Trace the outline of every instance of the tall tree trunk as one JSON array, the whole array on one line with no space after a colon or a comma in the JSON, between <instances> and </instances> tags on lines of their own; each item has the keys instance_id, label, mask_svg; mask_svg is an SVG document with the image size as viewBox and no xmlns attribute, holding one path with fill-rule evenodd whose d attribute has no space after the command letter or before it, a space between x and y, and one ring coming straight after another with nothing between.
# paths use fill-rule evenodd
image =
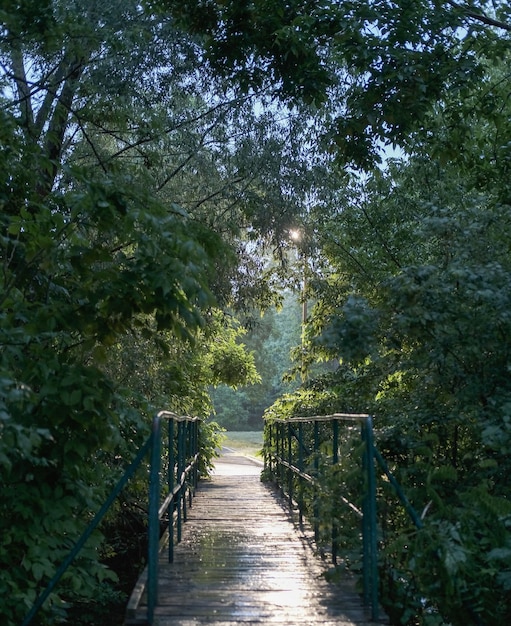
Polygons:
<instances>
[{"instance_id":1,"label":"tall tree trunk","mask_svg":"<svg viewBox=\"0 0 511 626\"><path fill-rule=\"evenodd\" d=\"M73 59L68 66L68 71L59 95L56 95L57 101L50 119L44 142L43 153L46 165L40 173L40 180L38 186L38 195L43 198L51 192L60 167L60 162L65 134L68 127L72 111L72 106L77 90L80 78L84 70L85 64L85 59Z\"/></svg>"}]
</instances>

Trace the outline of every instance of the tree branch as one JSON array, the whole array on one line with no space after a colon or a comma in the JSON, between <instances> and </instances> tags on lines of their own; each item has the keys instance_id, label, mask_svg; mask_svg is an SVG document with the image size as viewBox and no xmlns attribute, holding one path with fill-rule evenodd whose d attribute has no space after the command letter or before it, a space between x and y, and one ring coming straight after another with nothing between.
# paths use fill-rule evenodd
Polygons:
<instances>
[{"instance_id":1,"label":"tree branch","mask_svg":"<svg viewBox=\"0 0 511 626\"><path fill-rule=\"evenodd\" d=\"M398 269L402 269L402 265L390 247L369 215L365 207L361 204L360 208L366 220L372 229L379 241L388 256Z\"/></svg>"},{"instance_id":2,"label":"tree branch","mask_svg":"<svg viewBox=\"0 0 511 626\"><path fill-rule=\"evenodd\" d=\"M363 275L367 276L371 282L374 282L372 276L368 270L360 263L353 253L348 250L337 238L331 237L329 238L325 237L325 240L330 242L337 247L359 268Z\"/></svg>"},{"instance_id":3,"label":"tree branch","mask_svg":"<svg viewBox=\"0 0 511 626\"><path fill-rule=\"evenodd\" d=\"M13 77L16 83L21 111L21 126L31 135L33 131L33 127L34 121L31 98L31 94L28 83L25 70L22 52L18 46L14 46L11 51L11 59L14 76Z\"/></svg>"},{"instance_id":4,"label":"tree branch","mask_svg":"<svg viewBox=\"0 0 511 626\"><path fill-rule=\"evenodd\" d=\"M491 26L505 30L511 33L511 25L496 19L490 17L483 13L480 13L469 7L461 5L453 0L447 0L448 4L468 17L475 20L485 24Z\"/></svg>"},{"instance_id":5,"label":"tree branch","mask_svg":"<svg viewBox=\"0 0 511 626\"><path fill-rule=\"evenodd\" d=\"M42 182L39 186L39 191L40 195L45 196L51 191L58 169L58 162L61 156L63 141L68 123L69 115L76 92L78 81L84 69L84 60L82 59L72 61L69 65L69 71L64 83L59 97L51 118L46 136L45 149L45 155L49 162L49 167L47 172L42 173Z\"/></svg>"},{"instance_id":6,"label":"tree branch","mask_svg":"<svg viewBox=\"0 0 511 626\"><path fill-rule=\"evenodd\" d=\"M194 205L194 209L198 208L203 204L211 200L217 196L221 194L232 185L236 184L244 180L244 177L239 177L229 181L226 181L224 185L220 188L210 193L205 197L200 200L196 201Z\"/></svg>"},{"instance_id":7,"label":"tree branch","mask_svg":"<svg viewBox=\"0 0 511 626\"><path fill-rule=\"evenodd\" d=\"M173 132L190 124L193 124L211 115L221 108L227 108L233 105L250 99L252 95L240 98L235 98L227 102L221 102L211 108L196 115L185 119L174 125L158 132L158 134L151 134L141 138L135 142L128 143L122 148L110 156L110 159L114 159L125 152L137 147L151 142L158 138L161 135L168 135ZM120 142L123 139L116 137ZM112 133L114 137L116 136Z\"/></svg>"},{"instance_id":8,"label":"tree branch","mask_svg":"<svg viewBox=\"0 0 511 626\"><path fill-rule=\"evenodd\" d=\"M171 173L166 176L163 182L158 185L157 190L160 191L169 183L171 179L179 173L189 161L198 154L200 149L203 148L206 143L206 138L211 131L220 123L221 117L217 117L214 121L200 136L200 140L197 145L195 150L188 155L185 160L180 163Z\"/></svg>"},{"instance_id":9,"label":"tree branch","mask_svg":"<svg viewBox=\"0 0 511 626\"><path fill-rule=\"evenodd\" d=\"M65 59L63 59L56 71L55 75L51 81L50 85L46 90L46 94L44 98L35 120L35 133L37 138L39 138L42 132L44 126L48 120L51 112L51 108L53 103L57 97L57 91L60 84L68 78L65 71L67 63Z\"/></svg>"}]
</instances>

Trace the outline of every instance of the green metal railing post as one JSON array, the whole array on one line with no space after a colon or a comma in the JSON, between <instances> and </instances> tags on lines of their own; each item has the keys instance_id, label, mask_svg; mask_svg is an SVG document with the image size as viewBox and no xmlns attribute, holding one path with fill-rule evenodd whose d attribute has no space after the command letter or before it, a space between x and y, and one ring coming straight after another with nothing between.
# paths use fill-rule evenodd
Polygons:
<instances>
[{"instance_id":1,"label":"green metal railing post","mask_svg":"<svg viewBox=\"0 0 511 626\"><path fill-rule=\"evenodd\" d=\"M272 446L269 451L270 457L270 464L272 475L275 475L277 470L277 463L274 456L278 453L278 425L271 425L271 436Z\"/></svg>"},{"instance_id":2,"label":"green metal railing post","mask_svg":"<svg viewBox=\"0 0 511 626\"><path fill-rule=\"evenodd\" d=\"M374 445L372 419L369 415L362 423L362 438L365 444L363 464L366 474L366 491L363 503L363 545L364 559L363 568L364 590L364 603L371 606L371 615L373 620L377 620L379 611L378 592L377 536L376 495L376 482L374 462Z\"/></svg>"},{"instance_id":3,"label":"green metal railing post","mask_svg":"<svg viewBox=\"0 0 511 626\"><path fill-rule=\"evenodd\" d=\"M175 481L175 420L172 418L168 420L168 444L169 448L168 485L169 494L173 493ZM174 514L175 506L173 502L168 509L168 522L169 526L168 531L169 536L168 557L168 562L172 563L174 559Z\"/></svg>"},{"instance_id":4,"label":"green metal railing post","mask_svg":"<svg viewBox=\"0 0 511 626\"><path fill-rule=\"evenodd\" d=\"M184 436L183 447L183 460L184 462L183 469L187 466L187 462L189 458L190 454L190 443L189 439L190 433L190 423L185 421L184 426L184 431L183 438ZM188 500L186 496L187 492L186 486L185 485L184 498L184 519L186 522L187 516Z\"/></svg>"},{"instance_id":5,"label":"green metal railing post","mask_svg":"<svg viewBox=\"0 0 511 626\"><path fill-rule=\"evenodd\" d=\"M285 426L284 423L278 423L278 441L279 443L278 456L283 459L285 453L284 448L284 430ZM280 474L279 479L279 483L282 489L284 488L284 471L285 473L284 466L279 462L279 472Z\"/></svg>"},{"instance_id":6,"label":"green metal railing post","mask_svg":"<svg viewBox=\"0 0 511 626\"><path fill-rule=\"evenodd\" d=\"M186 452L185 457L185 463L192 458L193 454L193 422L187 422ZM193 476L191 481L189 481L188 496L188 507L191 508L192 506L193 490Z\"/></svg>"},{"instance_id":7,"label":"green metal railing post","mask_svg":"<svg viewBox=\"0 0 511 626\"><path fill-rule=\"evenodd\" d=\"M301 473L304 471L303 440L303 424L301 421L298 426L298 467ZM303 525L304 496L304 480L300 475L299 480L299 490L298 499L299 517L299 521L300 525Z\"/></svg>"},{"instance_id":8,"label":"green metal railing post","mask_svg":"<svg viewBox=\"0 0 511 626\"><path fill-rule=\"evenodd\" d=\"M150 465L149 508L148 535L148 566L147 589L148 622L152 625L154 613L154 609L157 603L158 558L159 538L159 513L160 487L161 449L161 422L160 417L158 414L153 420Z\"/></svg>"},{"instance_id":9,"label":"green metal railing post","mask_svg":"<svg viewBox=\"0 0 511 626\"><path fill-rule=\"evenodd\" d=\"M273 445L272 428L272 424L268 422L265 426L265 432L263 446L264 470L272 474L272 451Z\"/></svg>"},{"instance_id":10,"label":"green metal railing post","mask_svg":"<svg viewBox=\"0 0 511 626\"><path fill-rule=\"evenodd\" d=\"M319 543L319 501L318 503L319 495L318 483L319 471L319 421L314 419L314 476L316 480L314 482L314 500L313 504L314 528L314 537L316 542Z\"/></svg>"},{"instance_id":11,"label":"green metal railing post","mask_svg":"<svg viewBox=\"0 0 511 626\"><path fill-rule=\"evenodd\" d=\"M277 484L279 484L279 477L281 469L278 459L280 451L279 446L280 448L280 424L276 422L275 427L275 464L274 477Z\"/></svg>"},{"instance_id":12,"label":"green metal railing post","mask_svg":"<svg viewBox=\"0 0 511 626\"><path fill-rule=\"evenodd\" d=\"M337 419L334 419L332 423L333 432L332 433L332 464L334 467L338 465L339 459L339 423ZM332 561L335 566L337 564L338 548L338 537L339 531L336 517L334 514L332 524Z\"/></svg>"},{"instance_id":13,"label":"green metal railing post","mask_svg":"<svg viewBox=\"0 0 511 626\"><path fill-rule=\"evenodd\" d=\"M193 422L194 426L194 446L193 453L194 457L199 454L199 424L198 420ZM197 488L199 479L199 469L198 464L199 463L195 462L193 468L194 466L193 475L193 481L194 493Z\"/></svg>"},{"instance_id":14,"label":"green metal railing post","mask_svg":"<svg viewBox=\"0 0 511 626\"><path fill-rule=\"evenodd\" d=\"M291 425L288 421L287 426L287 460L289 465L288 472L288 500L290 509L294 508L293 507L293 481L294 483L292 465L293 467L292 448L292 434Z\"/></svg>"},{"instance_id":15,"label":"green metal railing post","mask_svg":"<svg viewBox=\"0 0 511 626\"><path fill-rule=\"evenodd\" d=\"M182 474L184 466L183 459L183 421L178 421L177 446L177 477L178 489L176 502L177 520L177 538L178 544L182 539L182 525L183 521L182 508L182 488L181 484Z\"/></svg>"}]
</instances>

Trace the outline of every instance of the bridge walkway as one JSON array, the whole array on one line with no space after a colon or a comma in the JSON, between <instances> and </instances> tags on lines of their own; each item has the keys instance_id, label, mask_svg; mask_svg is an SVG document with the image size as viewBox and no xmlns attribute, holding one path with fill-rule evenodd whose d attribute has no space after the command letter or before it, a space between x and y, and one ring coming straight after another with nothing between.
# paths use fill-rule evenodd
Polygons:
<instances>
[{"instance_id":1,"label":"bridge walkway","mask_svg":"<svg viewBox=\"0 0 511 626\"><path fill-rule=\"evenodd\" d=\"M261 466L247 458L228 451L216 460L214 473L209 480L202 480L183 528L182 542L174 547L174 562L169 564L165 550L161 556L158 598L154 626L234 626L238 625L309 626L374 626L361 603L361 599L350 579L342 583L329 583L322 575L329 565L314 554L309 535L295 524L281 502L279 494L260 481ZM143 623L145 608L143 593L138 606L128 611L126 624Z\"/></svg>"}]
</instances>

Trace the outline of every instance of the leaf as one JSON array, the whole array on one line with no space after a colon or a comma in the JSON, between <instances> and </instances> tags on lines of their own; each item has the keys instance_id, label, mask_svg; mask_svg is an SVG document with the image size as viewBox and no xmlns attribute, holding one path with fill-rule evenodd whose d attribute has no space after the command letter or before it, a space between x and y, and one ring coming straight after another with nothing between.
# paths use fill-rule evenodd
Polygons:
<instances>
[{"instance_id":1,"label":"leaf","mask_svg":"<svg viewBox=\"0 0 511 626\"><path fill-rule=\"evenodd\" d=\"M511 555L511 548L505 547L497 548L492 549L488 555L489 560L501 560L509 562Z\"/></svg>"}]
</instances>

